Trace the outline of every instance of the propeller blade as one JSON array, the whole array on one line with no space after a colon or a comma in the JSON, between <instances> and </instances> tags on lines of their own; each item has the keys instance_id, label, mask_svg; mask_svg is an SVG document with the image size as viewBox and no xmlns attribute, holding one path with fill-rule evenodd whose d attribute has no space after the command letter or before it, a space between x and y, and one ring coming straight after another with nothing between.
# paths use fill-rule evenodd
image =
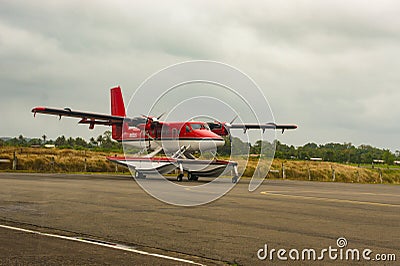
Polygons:
<instances>
[{"instance_id":1,"label":"propeller blade","mask_svg":"<svg viewBox=\"0 0 400 266\"><path fill-rule=\"evenodd\" d=\"M238 117L238 115L236 115L231 121L229 124L232 124Z\"/></svg>"},{"instance_id":2,"label":"propeller blade","mask_svg":"<svg viewBox=\"0 0 400 266\"><path fill-rule=\"evenodd\" d=\"M150 117L146 115L142 114L141 115L141 116L147 119L150 119Z\"/></svg>"},{"instance_id":3,"label":"propeller blade","mask_svg":"<svg viewBox=\"0 0 400 266\"><path fill-rule=\"evenodd\" d=\"M158 120L163 116L164 116L166 112L164 112L158 116L157 119Z\"/></svg>"},{"instance_id":4,"label":"propeller blade","mask_svg":"<svg viewBox=\"0 0 400 266\"><path fill-rule=\"evenodd\" d=\"M145 118L146 118L146 120L151 122L152 123L157 123L158 121L159 120L155 117L149 116L142 114L140 115Z\"/></svg>"}]
</instances>

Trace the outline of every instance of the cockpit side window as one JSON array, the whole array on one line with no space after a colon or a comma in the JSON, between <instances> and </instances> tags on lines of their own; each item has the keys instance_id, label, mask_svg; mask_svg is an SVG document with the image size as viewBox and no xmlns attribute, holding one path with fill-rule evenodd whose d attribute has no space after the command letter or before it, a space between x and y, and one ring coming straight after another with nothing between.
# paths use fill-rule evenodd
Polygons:
<instances>
[{"instance_id":1,"label":"cockpit side window","mask_svg":"<svg viewBox=\"0 0 400 266\"><path fill-rule=\"evenodd\" d=\"M218 123L217 125L216 123L213 127L216 129L218 129L222 128L222 124Z\"/></svg>"},{"instance_id":2,"label":"cockpit side window","mask_svg":"<svg viewBox=\"0 0 400 266\"><path fill-rule=\"evenodd\" d=\"M191 126L193 130L197 130L202 128L202 125L200 124L191 124Z\"/></svg>"},{"instance_id":3,"label":"cockpit side window","mask_svg":"<svg viewBox=\"0 0 400 266\"><path fill-rule=\"evenodd\" d=\"M190 125L193 131L194 130L210 130L209 126L207 125L209 124L203 123L191 123Z\"/></svg>"}]
</instances>

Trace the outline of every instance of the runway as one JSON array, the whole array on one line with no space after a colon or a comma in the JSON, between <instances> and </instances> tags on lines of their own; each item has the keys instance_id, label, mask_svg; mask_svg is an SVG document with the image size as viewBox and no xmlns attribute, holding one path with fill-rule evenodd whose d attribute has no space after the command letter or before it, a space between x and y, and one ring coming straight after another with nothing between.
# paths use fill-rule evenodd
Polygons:
<instances>
[{"instance_id":1,"label":"runway","mask_svg":"<svg viewBox=\"0 0 400 266\"><path fill-rule=\"evenodd\" d=\"M284 180L267 180L254 192L248 192L248 181L242 180L228 194L214 202L198 207L178 207L163 203L146 194L136 183L127 176L44 174L0 173L0 225L0 264L26 264L35 265L82 264L101 265L105 264L186 265L194 264L213 265L231 264L246 265L264 265L271 262L259 260L256 253L267 244L270 248L298 249L313 248L317 250L336 245L338 237L345 237L350 248L370 249L375 253L395 254L400 260L400 186L393 185L349 184L325 182L300 182ZM3 226L9 226L52 235L94 240L134 250L115 249L99 245L10 229ZM326 259L323 263L342 264L343 262Z\"/></svg>"}]
</instances>

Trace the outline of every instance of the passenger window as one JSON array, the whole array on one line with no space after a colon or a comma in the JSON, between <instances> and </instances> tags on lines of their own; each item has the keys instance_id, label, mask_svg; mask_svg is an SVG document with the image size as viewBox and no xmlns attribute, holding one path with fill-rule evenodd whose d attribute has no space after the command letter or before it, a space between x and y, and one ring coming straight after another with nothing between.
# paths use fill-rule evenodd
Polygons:
<instances>
[{"instance_id":1,"label":"passenger window","mask_svg":"<svg viewBox=\"0 0 400 266\"><path fill-rule=\"evenodd\" d=\"M172 134L173 136L171 137L176 138L178 137L177 129L175 128L172 129Z\"/></svg>"},{"instance_id":2,"label":"passenger window","mask_svg":"<svg viewBox=\"0 0 400 266\"><path fill-rule=\"evenodd\" d=\"M163 124L162 131L162 135L164 136L168 136L170 134L170 130L168 126L164 125Z\"/></svg>"}]
</instances>

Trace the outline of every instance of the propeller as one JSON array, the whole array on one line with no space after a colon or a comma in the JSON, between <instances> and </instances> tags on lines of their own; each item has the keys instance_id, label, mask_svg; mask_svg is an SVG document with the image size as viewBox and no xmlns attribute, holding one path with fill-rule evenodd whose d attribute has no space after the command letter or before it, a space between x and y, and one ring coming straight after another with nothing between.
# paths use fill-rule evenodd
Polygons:
<instances>
[{"instance_id":1,"label":"propeller","mask_svg":"<svg viewBox=\"0 0 400 266\"><path fill-rule=\"evenodd\" d=\"M210 122L208 123L211 129L212 129L217 126L221 126L225 128L226 131L228 136L229 136L229 140L232 144L232 138L230 130L231 126L232 128L232 124L238 117L238 115L237 115L229 122L223 123L219 121Z\"/></svg>"},{"instance_id":2,"label":"propeller","mask_svg":"<svg viewBox=\"0 0 400 266\"><path fill-rule=\"evenodd\" d=\"M159 121L161 118L161 117L165 115L165 112L163 112L163 113L156 117L146 115L142 114L140 115L145 118L149 121L156 123L159 123Z\"/></svg>"}]
</instances>

